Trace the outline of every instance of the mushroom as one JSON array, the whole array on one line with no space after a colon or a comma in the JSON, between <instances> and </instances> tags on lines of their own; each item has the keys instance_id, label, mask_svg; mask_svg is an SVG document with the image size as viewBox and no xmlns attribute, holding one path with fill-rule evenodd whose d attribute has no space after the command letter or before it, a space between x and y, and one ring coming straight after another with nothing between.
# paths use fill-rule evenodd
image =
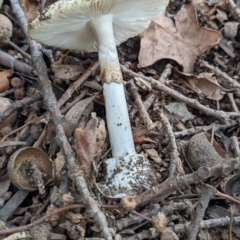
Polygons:
<instances>
[{"instance_id":1,"label":"mushroom","mask_svg":"<svg viewBox=\"0 0 240 240\"><path fill-rule=\"evenodd\" d=\"M126 193L135 194L140 191L143 185L152 185L155 180L149 161L142 155L136 154L127 107L125 96L122 76L116 46L127 39L136 35L145 29L148 25L150 20L165 10L168 0L94 0L60 0L52 5L41 13L37 18L33 20L29 27L29 36L34 39L43 44L67 49L78 50L84 52L89 52L98 51L101 71L101 76L105 101L107 124L110 137L110 142L112 149L112 157L106 161L107 169L107 186L111 196L120 197Z\"/></svg>"}]
</instances>

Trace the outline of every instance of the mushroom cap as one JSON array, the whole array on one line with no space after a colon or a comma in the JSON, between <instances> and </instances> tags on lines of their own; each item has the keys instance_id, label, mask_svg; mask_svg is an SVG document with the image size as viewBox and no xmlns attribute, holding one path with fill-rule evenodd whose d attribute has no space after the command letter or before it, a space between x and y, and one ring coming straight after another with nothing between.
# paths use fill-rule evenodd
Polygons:
<instances>
[{"instance_id":1,"label":"mushroom cap","mask_svg":"<svg viewBox=\"0 0 240 240\"><path fill-rule=\"evenodd\" d=\"M136 35L144 30L152 19L165 10L169 0L87 0L60 0L45 10L32 21L29 27L29 36L33 39L43 44L60 48L83 51L84 52L92 52L97 51L97 42L93 31L89 23L91 19L110 14L112 17L113 30L115 38L116 45L118 45L127 39Z\"/></svg>"}]
</instances>

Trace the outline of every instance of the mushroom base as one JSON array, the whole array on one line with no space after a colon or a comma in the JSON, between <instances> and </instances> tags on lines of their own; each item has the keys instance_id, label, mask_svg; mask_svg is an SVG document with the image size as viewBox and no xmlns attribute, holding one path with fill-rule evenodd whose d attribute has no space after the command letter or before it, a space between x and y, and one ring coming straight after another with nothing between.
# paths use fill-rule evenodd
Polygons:
<instances>
[{"instance_id":1,"label":"mushroom base","mask_svg":"<svg viewBox=\"0 0 240 240\"><path fill-rule=\"evenodd\" d=\"M137 154L132 155L127 155L124 157L113 158L107 159L106 164L107 175L106 179L106 183L101 189L105 195L109 196L107 197L121 198L126 195L133 196L145 191L148 188L155 185L157 182L155 174L148 160L143 155Z\"/></svg>"}]
</instances>

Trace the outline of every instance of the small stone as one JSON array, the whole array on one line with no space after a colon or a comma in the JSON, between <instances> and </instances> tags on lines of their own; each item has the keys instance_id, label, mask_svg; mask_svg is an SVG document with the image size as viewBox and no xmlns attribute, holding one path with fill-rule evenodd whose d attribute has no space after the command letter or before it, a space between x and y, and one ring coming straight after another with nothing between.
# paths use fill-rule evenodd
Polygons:
<instances>
[{"instance_id":1,"label":"small stone","mask_svg":"<svg viewBox=\"0 0 240 240\"><path fill-rule=\"evenodd\" d=\"M226 22L223 30L224 36L227 38L232 38L236 37L236 36L238 32L238 27L239 23L237 22Z\"/></svg>"}]
</instances>

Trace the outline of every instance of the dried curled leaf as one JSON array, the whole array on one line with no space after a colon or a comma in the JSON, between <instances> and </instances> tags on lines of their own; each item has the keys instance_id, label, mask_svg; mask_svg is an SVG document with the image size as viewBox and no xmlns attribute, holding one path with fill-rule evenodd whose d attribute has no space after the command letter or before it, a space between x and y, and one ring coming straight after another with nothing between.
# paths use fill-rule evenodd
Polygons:
<instances>
[{"instance_id":1,"label":"dried curled leaf","mask_svg":"<svg viewBox=\"0 0 240 240\"><path fill-rule=\"evenodd\" d=\"M10 87L10 85L8 77L10 77L12 74L12 70L3 70L5 71L1 71L0 74L0 93L5 91L9 89Z\"/></svg>"},{"instance_id":2,"label":"dried curled leaf","mask_svg":"<svg viewBox=\"0 0 240 240\"><path fill-rule=\"evenodd\" d=\"M166 228L162 231L160 240L179 240L178 236L169 228Z\"/></svg>"},{"instance_id":3,"label":"dried curled leaf","mask_svg":"<svg viewBox=\"0 0 240 240\"><path fill-rule=\"evenodd\" d=\"M174 74L176 78L183 80L183 83L188 87L195 92L200 96L205 96L210 99L215 100L221 100L224 96L227 90L220 85L217 80L213 75L213 73L207 73L205 72L198 75L182 73L180 72L175 68L173 68L173 74Z\"/></svg>"},{"instance_id":4,"label":"dried curled leaf","mask_svg":"<svg viewBox=\"0 0 240 240\"><path fill-rule=\"evenodd\" d=\"M75 135L77 146L77 157L80 165L84 172L87 177L91 174L92 166L94 159L95 154L100 148L105 140L106 134L105 126L103 121L100 121L100 125L99 123L95 113L93 115L92 113L92 118L87 124L86 128L83 130L79 128L75 129Z\"/></svg>"},{"instance_id":5,"label":"dried curled leaf","mask_svg":"<svg viewBox=\"0 0 240 240\"><path fill-rule=\"evenodd\" d=\"M98 128L96 130L96 138L95 149L95 153L97 153L101 148L106 138L106 131L105 124L103 120L100 120Z\"/></svg>"},{"instance_id":6,"label":"dried curled leaf","mask_svg":"<svg viewBox=\"0 0 240 240\"><path fill-rule=\"evenodd\" d=\"M66 217L70 222L74 224L78 224L82 222L81 221L85 218L79 213L74 213L70 211L68 211L65 216L66 216Z\"/></svg>"},{"instance_id":7,"label":"dried curled leaf","mask_svg":"<svg viewBox=\"0 0 240 240\"><path fill-rule=\"evenodd\" d=\"M88 123L86 129L84 130L77 128L75 131L75 136L77 144L77 157L80 165L86 176L88 176L91 174L93 159L94 155L94 151L96 140L96 135L97 119L91 119Z\"/></svg>"},{"instance_id":8,"label":"dried curled leaf","mask_svg":"<svg viewBox=\"0 0 240 240\"><path fill-rule=\"evenodd\" d=\"M156 150L154 149L144 149L144 151L148 154L151 159L152 159L157 163L161 163L162 161L162 160L159 156Z\"/></svg>"},{"instance_id":9,"label":"dried curled leaf","mask_svg":"<svg viewBox=\"0 0 240 240\"><path fill-rule=\"evenodd\" d=\"M50 223L52 226L56 226L62 217L62 213L57 213L52 215L51 214L54 213L54 212L56 209L52 207L48 207L46 214L46 215L50 215L52 216L48 216L50 217L46 218L46 222Z\"/></svg>"},{"instance_id":10,"label":"dried curled leaf","mask_svg":"<svg viewBox=\"0 0 240 240\"><path fill-rule=\"evenodd\" d=\"M66 65L62 65L55 67L54 72L54 76L55 80L57 83L61 83L62 81L66 81L68 84L70 80L75 80L86 70L80 65L68 65L64 64Z\"/></svg>"}]
</instances>

